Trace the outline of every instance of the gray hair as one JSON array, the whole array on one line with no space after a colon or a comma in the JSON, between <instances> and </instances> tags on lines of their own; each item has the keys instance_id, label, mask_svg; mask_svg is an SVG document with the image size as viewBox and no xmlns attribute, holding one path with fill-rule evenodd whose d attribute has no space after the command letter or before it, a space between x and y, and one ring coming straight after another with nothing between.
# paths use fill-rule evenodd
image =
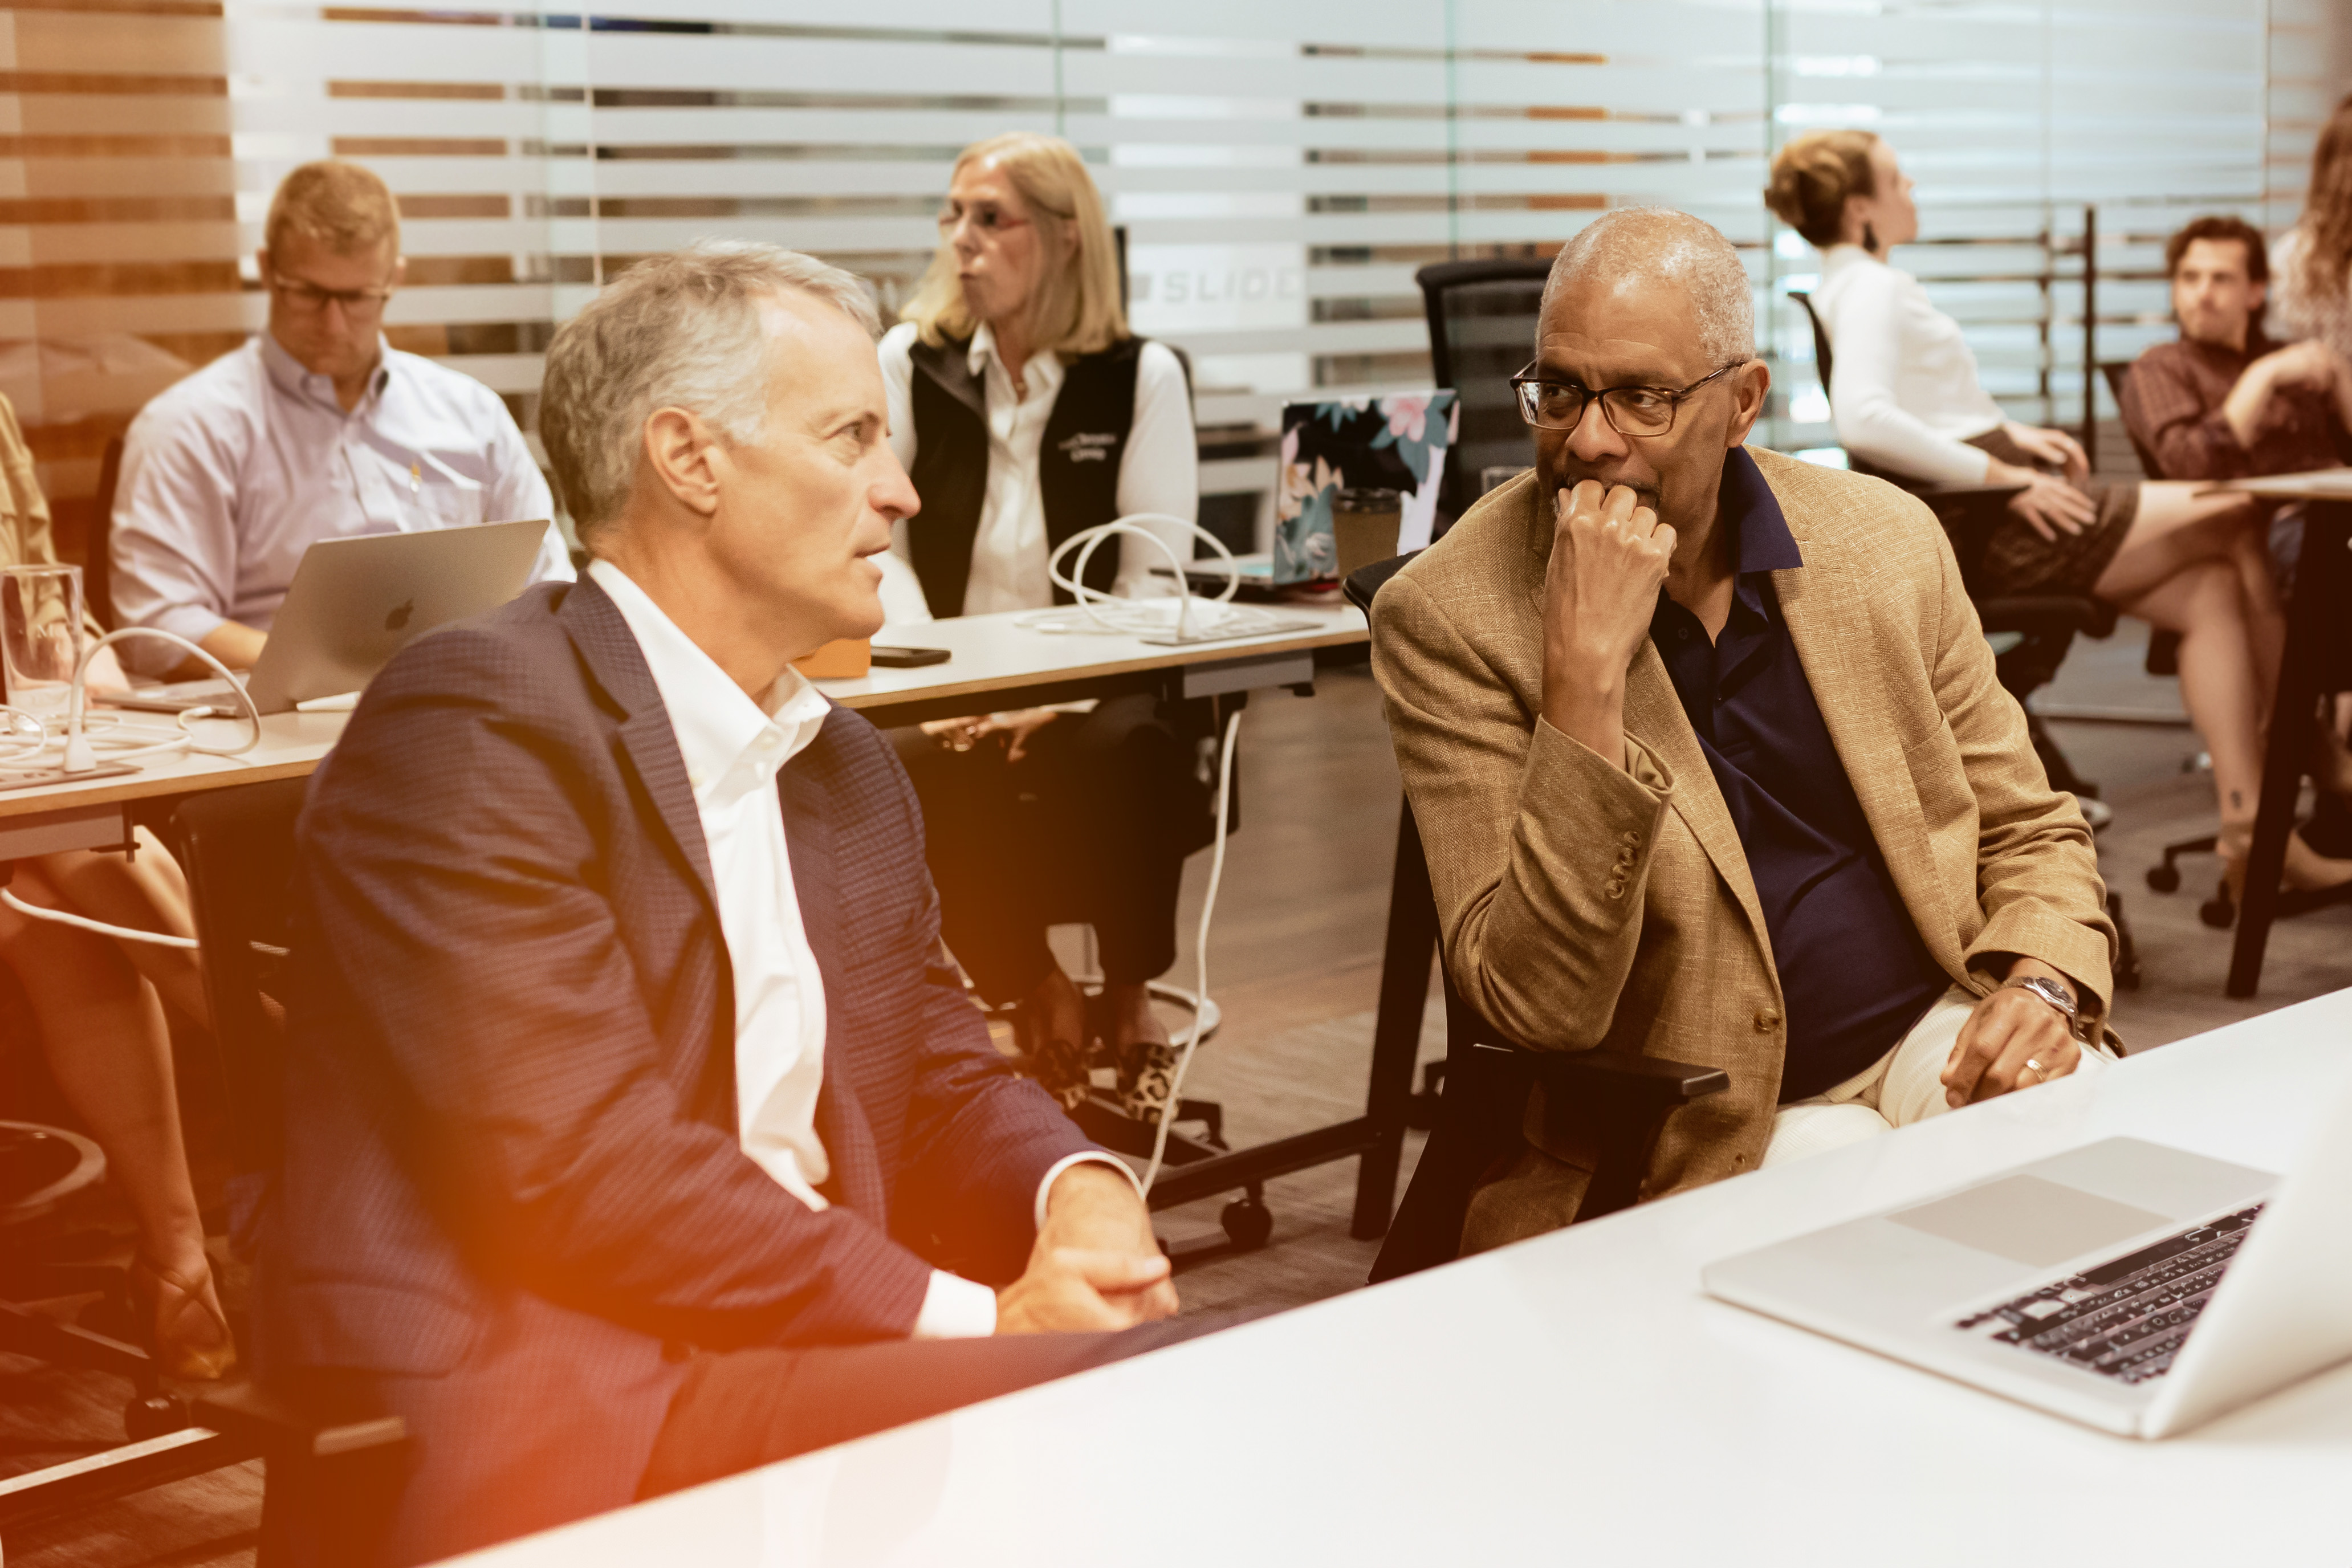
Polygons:
<instances>
[{"instance_id":1,"label":"gray hair","mask_svg":"<svg viewBox=\"0 0 2352 1568\"><path fill-rule=\"evenodd\" d=\"M556 333L547 351L538 421L557 490L583 540L620 514L634 483L645 422L656 409L677 406L696 413L730 443L750 444L761 437L767 404L767 341L757 301L793 289L836 306L874 338L880 327L867 286L852 274L802 254L761 243L704 241L680 251L650 256L631 267Z\"/></svg>"},{"instance_id":2,"label":"gray hair","mask_svg":"<svg viewBox=\"0 0 2352 1568\"><path fill-rule=\"evenodd\" d=\"M1750 282L1737 251L1719 231L1701 219L1669 208L1645 207L1612 211L1580 228L1559 251L1542 293L1541 311L1547 314L1556 295L1570 282L1594 272L1606 277L1656 278L1677 287L1690 304L1698 327L1701 347L1713 369L1755 358L1754 301Z\"/></svg>"}]
</instances>

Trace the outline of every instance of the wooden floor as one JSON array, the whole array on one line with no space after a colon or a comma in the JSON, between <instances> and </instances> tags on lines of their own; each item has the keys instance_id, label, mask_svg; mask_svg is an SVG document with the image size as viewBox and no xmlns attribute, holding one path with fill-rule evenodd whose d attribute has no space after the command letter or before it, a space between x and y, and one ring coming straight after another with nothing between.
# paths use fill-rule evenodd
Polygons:
<instances>
[{"instance_id":1,"label":"wooden floor","mask_svg":"<svg viewBox=\"0 0 2352 1568\"><path fill-rule=\"evenodd\" d=\"M1357 674L1326 677L1313 700L1275 695L1254 700L1242 733L1244 826L1233 840L1211 949L1211 986L1227 1020L1219 1037L1202 1050L1187 1092L1224 1103L1229 1137L1241 1145L1348 1116L1361 1107L1396 810L1396 778L1370 681ZM2133 1050L2148 1049L2262 1010L2352 983L2352 905L2283 922L2273 932L2261 997L2244 1003L2221 997L2229 939L2200 925L2195 909L2219 874L2210 856L2186 861L2187 886L2169 897L2147 892L2142 874L2165 842L2211 831L2210 779L2183 769L2198 744L2187 728L2069 724L2054 727L2080 771L2101 784L2117 820L2102 842L2103 862L2139 939L2147 977L2141 990L2117 998L2116 1026ZM249 1563L259 1494L257 1477L241 1470L180 1485L5 1542L10 1568ZM1355 1175L1352 1163L1277 1179L1267 1187L1276 1227L1270 1246L1189 1267L1178 1281L1188 1312L1304 1303L1360 1286L1378 1246L1348 1236ZM113 1437L122 1385L0 1356L0 1472L54 1461L59 1441L97 1444ZM2177 684L2139 673L2140 646L2129 626L2108 643L2081 645L2051 700L2178 713ZM1192 985L1193 925L1208 873L1205 855L1190 867L1182 956L1171 980ZM1171 1239L1215 1235L1222 1199L1170 1212L1162 1228ZM1424 1029L1423 1055L1443 1053L1436 1030Z\"/></svg>"}]
</instances>

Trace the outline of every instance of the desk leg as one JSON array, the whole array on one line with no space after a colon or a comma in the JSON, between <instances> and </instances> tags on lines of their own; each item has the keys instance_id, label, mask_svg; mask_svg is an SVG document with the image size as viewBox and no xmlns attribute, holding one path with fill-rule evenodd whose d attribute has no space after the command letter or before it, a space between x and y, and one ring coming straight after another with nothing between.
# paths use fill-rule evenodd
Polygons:
<instances>
[{"instance_id":1,"label":"desk leg","mask_svg":"<svg viewBox=\"0 0 2352 1568\"><path fill-rule=\"evenodd\" d=\"M1437 941L1436 917L1424 852L1409 804L1402 802L1365 1118L1373 1124L1375 1142L1361 1156L1351 1235L1362 1240L1382 1237L1391 1223L1432 962Z\"/></svg>"},{"instance_id":2,"label":"desk leg","mask_svg":"<svg viewBox=\"0 0 2352 1568\"><path fill-rule=\"evenodd\" d=\"M2225 993L2231 998L2252 998L2257 990L2269 930L2276 914L2286 843L2314 737L2313 723L2328 619L2347 604L2347 542L2352 536L2352 503L2316 501L2307 503L2305 534L2288 615L2287 639L2267 747L2259 808Z\"/></svg>"}]
</instances>

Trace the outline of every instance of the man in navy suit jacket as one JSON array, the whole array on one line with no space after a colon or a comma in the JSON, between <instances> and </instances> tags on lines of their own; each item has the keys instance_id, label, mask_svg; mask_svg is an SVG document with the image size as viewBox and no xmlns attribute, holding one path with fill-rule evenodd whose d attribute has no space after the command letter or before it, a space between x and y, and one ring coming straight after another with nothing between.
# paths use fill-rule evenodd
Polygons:
<instances>
[{"instance_id":1,"label":"man in navy suit jacket","mask_svg":"<svg viewBox=\"0 0 2352 1568\"><path fill-rule=\"evenodd\" d=\"M550 350L542 425L556 478L595 562L578 584L542 583L495 614L419 639L375 680L312 788L300 826L302 910L287 1071L287 1160L263 1228L258 1348L270 1377L404 1416L415 1441L381 1555L398 1563L441 1556L987 1396L1178 1338L1174 1295L1133 1179L1002 1061L941 957L918 805L887 743L801 680L791 659L880 625L876 557L918 501L888 444L871 306L849 276L772 246L708 246L640 264L562 330Z\"/></svg>"}]
</instances>

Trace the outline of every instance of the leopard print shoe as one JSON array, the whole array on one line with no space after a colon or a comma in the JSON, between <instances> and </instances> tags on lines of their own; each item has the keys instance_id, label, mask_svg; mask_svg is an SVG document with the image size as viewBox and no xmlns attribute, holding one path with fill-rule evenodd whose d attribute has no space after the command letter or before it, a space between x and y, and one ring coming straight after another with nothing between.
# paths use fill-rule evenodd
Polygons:
<instances>
[{"instance_id":1,"label":"leopard print shoe","mask_svg":"<svg viewBox=\"0 0 2352 1568\"><path fill-rule=\"evenodd\" d=\"M1118 1100L1122 1112L1131 1119L1153 1128L1169 1110L1175 1087L1175 1071L1181 1052L1180 1047L1162 1041L1131 1041L1119 1047Z\"/></svg>"}]
</instances>

